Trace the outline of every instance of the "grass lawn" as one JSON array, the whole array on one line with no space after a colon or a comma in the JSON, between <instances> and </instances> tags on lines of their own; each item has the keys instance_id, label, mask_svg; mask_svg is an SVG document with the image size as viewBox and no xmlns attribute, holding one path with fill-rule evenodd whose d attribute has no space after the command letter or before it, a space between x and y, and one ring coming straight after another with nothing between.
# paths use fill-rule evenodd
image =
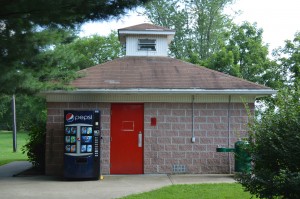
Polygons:
<instances>
[{"instance_id":1,"label":"grass lawn","mask_svg":"<svg viewBox=\"0 0 300 199\"><path fill-rule=\"evenodd\" d=\"M221 183L219 184L203 184L181 185L173 185L161 188L153 191L147 192L140 194L130 195L121 199L180 199L250 199L252 195L249 193L244 191L241 185L236 183ZM253 199L257 199L254 196Z\"/></svg>"},{"instance_id":2,"label":"grass lawn","mask_svg":"<svg viewBox=\"0 0 300 199\"><path fill-rule=\"evenodd\" d=\"M17 152L13 152L13 136L11 131L0 131L0 165L1 165L14 161L27 160L27 155L22 153L21 149L24 144L26 143L27 133L23 132L17 132Z\"/></svg>"}]
</instances>

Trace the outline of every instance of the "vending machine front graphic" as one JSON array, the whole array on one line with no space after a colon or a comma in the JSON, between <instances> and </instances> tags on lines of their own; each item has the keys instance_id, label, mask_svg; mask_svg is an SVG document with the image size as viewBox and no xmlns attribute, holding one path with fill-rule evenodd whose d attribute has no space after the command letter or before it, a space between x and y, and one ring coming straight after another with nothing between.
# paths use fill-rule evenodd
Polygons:
<instances>
[{"instance_id":1,"label":"vending machine front graphic","mask_svg":"<svg viewBox=\"0 0 300 199\"><path fill-rule=\"evenodd\" d=\"M99 179L100 173L100 110L90 111L79 111L65 110L64 113L64 166L64 177L67 179Z\"/></svg>"}]
</instances>

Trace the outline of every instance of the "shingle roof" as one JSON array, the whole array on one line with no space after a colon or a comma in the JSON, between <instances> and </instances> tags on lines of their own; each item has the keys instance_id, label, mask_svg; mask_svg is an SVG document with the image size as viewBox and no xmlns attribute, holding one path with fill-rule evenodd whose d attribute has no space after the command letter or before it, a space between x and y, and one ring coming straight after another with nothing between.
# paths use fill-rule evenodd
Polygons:
<instances>
[{"instance_id":1,"label":"shingle roof","mask_svg":"<svg viewBox=\"0 0 300 199\"><path fill-rule=\"evenodd\" d=\"M270 88L225 74L176 59L167 57L135 57L127 56L85 69L79 72L84 76L77 79L72 82L71 85L79 89L129 89L133 88L156 89L209 89L207 90L214 89L218 90L227 89L253 89L257 90L262 89L270 89Z\"/></svg>"},{"instance_id":2,"label":"shingle roof","mask_svg":"<svg viewBox=\"0 0 300 199\"><path fill-rule=\"evenodd\" d=\"M175 31L161 26L155 25L148 23L143 23L141 24L140 24L124 28L119 29L119 31L121 30L125 30L140 31L150 30L154 30L158 31L156 30L169 31Z\"/></svg>"}]
</instances>

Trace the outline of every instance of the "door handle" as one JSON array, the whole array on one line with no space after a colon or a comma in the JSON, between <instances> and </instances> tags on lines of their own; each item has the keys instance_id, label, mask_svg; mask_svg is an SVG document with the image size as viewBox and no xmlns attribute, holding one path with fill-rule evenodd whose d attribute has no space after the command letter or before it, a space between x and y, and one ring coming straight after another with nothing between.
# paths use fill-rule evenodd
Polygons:
<instances>
[{"instance_id":1,"label":"door handle","mask_svg":"<svg viewBox=\"0 0 300 199\"><path fill-rule=\"evenodd\" d=\"M138 147L142 147L142 133L141 130L138 134Z\"/></svg>"}]
</instances>

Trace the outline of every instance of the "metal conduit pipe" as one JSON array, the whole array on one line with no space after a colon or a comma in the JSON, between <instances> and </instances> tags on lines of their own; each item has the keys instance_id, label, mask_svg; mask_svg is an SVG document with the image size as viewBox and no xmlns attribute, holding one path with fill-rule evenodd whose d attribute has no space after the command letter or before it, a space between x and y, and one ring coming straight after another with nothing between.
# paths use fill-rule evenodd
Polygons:
<instances>
[{"instance_id":1,"label":"metal conduit pipe","mask_svg":"<svg viewBox=\"0 0 300 199\"><path fill-rule=\"evenodd\" d=\"M231 116L230 112L231 106L231 95L229 95L228 100L228 116L227 114L228 120L228 130L227 128L228 132L228 148L230 148L230 138L231 140L230 131L231 131L230 124L230 120ZM231 170L231 162L230 153L228 153L229 170L230 175L232 173Z\"/></svg>"},{"instance_id":2,"label":"metal conduit pipe","mask_svg":"<svg viewBox=\"0 0 300 199\"><path fill-rule=\"evenodd\" d=\"M195 143L195 139L194 124L194 101L195 97L196 96L192 95L192 135L191 142L194 143Z\"/></svg>"}]
</instances>

